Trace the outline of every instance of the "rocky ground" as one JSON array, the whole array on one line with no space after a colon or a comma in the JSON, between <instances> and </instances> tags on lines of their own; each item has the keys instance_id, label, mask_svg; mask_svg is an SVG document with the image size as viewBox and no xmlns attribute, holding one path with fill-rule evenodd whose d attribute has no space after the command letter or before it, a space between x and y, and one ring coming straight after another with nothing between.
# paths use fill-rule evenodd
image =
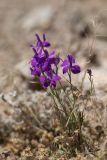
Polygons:
<instances>
[{"instance_id":1,"label":"rocky ground","mask_svg":"<svg viewBox=\"0 0 107 160\"><path fill-rule=\"evenodd\" d=\"M89 104L86 110L86 117L89 121L90 127L84 131L94 146L90 152L86 147L85 152L79 153L77 150L77 157L70 159L83 160L107 160L107 61L106 63L107 55L107 0L75 0L77 1L69 0L54 1L46 0L0 0L0 109L0 159L21 160L33 159L36 160L51 160L58 159L64 160L69 159L66 154L59 150L57 152L51 153L50 144L53 141L55 134L49 129L52 128L52 119L51 121L52 112L50 108L52 101L42 90L38 82L35 84L31 84L31 79L28 62L33 53L29 45L35 42L35 33L40 33L38 34L46 33L47 37L52 44L52 48L53 48L64 57L69 52L76 56L78 62L81 66L82 72L79 77L73 77L75 84L79 84L87 67L91 67L93 71L93 76L97 100L93 100L93 105ZM89 86L88 76L85 78L84 87L86 90ZM56 121L57 127L53 126L56 131L59 127ZM62 83L66 86L65 82ZM50 128L45 126L51 126Z\"/></svg>"}]
</instances>

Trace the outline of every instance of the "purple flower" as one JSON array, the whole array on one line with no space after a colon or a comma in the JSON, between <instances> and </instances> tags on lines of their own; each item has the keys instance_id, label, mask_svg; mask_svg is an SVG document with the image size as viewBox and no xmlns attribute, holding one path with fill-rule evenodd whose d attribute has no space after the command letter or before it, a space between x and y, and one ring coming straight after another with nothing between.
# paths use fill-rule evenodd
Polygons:
<instances>
[{"instance_id":1,"label":"purple flower","mask_svg":"<svg viewBox=\"0 0 107 160\"><path fill-rule=\"evenodd\" d=\"M36 34L37 40L36 46L31 45L32 49L33 49L34 55L31 60L30 62L31 64L31 74L34 75L38 75L38 76L42 73L52 70L53 70L54 67L57 67L58 63L59 65L60 59L55 53L55 51L53 51L49 54L48 50L45 50L47 49L45 48L50 46L50 44L46 39L45 34L43 34L43 40L41 40L38 34Z\"/></svg>"},{"instance_id":2,"label":"purple flower","mask_svg":"<svg viewBox=\"0 0 107 160\"><path fill-rule=\"evenodd\" d=\"M61 77L58 75L53 75L52 77L48 76L40 76L40 78L39 78L41 85L42 83L43 88L46 88L50 86L55 88L56 86L57 81L61 80Z\"/></svg>"},{"instance_id":3,"label":"purple flower","mask_svg":"<svg viewBox=\"0 0 107 160\"><path fill-rule=\"evenodd\" d=\"M51 85L54 87L56 87L56 82L61 80L61 77L58 75L54 75L51 81Z\"/></svg>"},{"instance_id":4,"label":"purple flower","mask_svg":"<svg viewBox=\"0 0 107 160\"><path fill-rule=\"evenodd\" d=\"M66 56L68 57L68 60L70 64L71 67L74 62L75 64L75 60L73 56L71 55Z\"/></svg>"},{"instance_id":5,"label":"purple flower","mask_svg":"<svg viewBox=\"0 0 107 160\"><path fill-rule=\"evenodd\" d=\"M73 56L72 55L68 55L67 58L68 59L65 59L61 65L61 66L63 69L63 73L69 72L67 71L70 70L72 67L73 63L75 63L75 60Z\"/></svg>"},{"instance_id":6,"label":"purple flower","mask_svg":"<svg viewBox=\"0 0 107 160\"><path fill-rule=\"evenodd\" d=\"M57 67L58 63L60 62L60 58L55 54L55 51L54 51L50 53L46 58L44 63L41 68L42 68L42 71L45 72L52 70Z\"/></svg>"},{"instance_id":7,"label":"purple flower","mask_svg":"<svg viewBox=\"0 0 107 160\"><path fill-rule=\"evenodd\" d=\"M57 55L56 55L55 51L53 51L49 53L47 49L49 46L50 48L50 42L47 41L45 35L46 34L43 34L43 38L41 39L38 34L36 34L37 42L35 46L32 45L31 47L32 47L34 54L30 62L31 66L30 71L31 69L31 74L35 76L38 76L39 78L40 83L42 84L43 88L51 87L55 88L57 84L57 82L61 80L61 78L58 74L58 65L60 61L60 57ZM63 71L63 74L71 72L75 74L77 74L81 72L80 66L75 63L75 59L72 55L68 55L66 59L62 62L61 66ZM88 70L87 72L90 74L91 74Z\"/></svg>"},{"instance_id":8,"label":"purple flower","mask_svg":"<svg viewBox=\"0 0 107 160\"><path fill-rule=\"evenodd\" d=\"M63 70L63 74L67 73L68 71L72 71L72 73L76 74L80 73L81 70L79 65L75 65L75 60L73 56L72 55L68 55L67 58L68 59L65 59L61 65L61 66Z\"/></svg>"},{"instance_id":9,"label":"purple flower","mask_svg":"<svg viewBox=\"0 0 107 160\"><path fill-rule=\"evenodd\" d=\"M40 83L41 83L43 88L47 88L50 84L50 82L51 82L49 78L45 76L40 76L39 81L40 79Z\"/></svg>"},{"instance_id":10,"label":"purple flower","mask_svg":"<svg viewBox=\"0 0 107 160\"><path fill-rule=\"evenodd\" d=\"M37 33L36 35L37 39L37 43L36 46L39 47L50 47L51 44L46 40L46 37L44 33L43 35L43 39L42 41Z\"/></svg>"},{"instance_id":11,"label":"purple flower","mask_svg":"<svg viewBox=\"0 0 107 160\"><path fill-rule=\"evenodd\" d=\"M48 58L49 65L50 64L58 65L60 61L60 60L59 56L57 56L55 55L55 51L51 52Z\"/></svg>"},{"instance_id":12,"label":"purple flower","mask_svg":"<svg viewBox=\"0 0 107 160\"><path fill-rule=\"evenodd\" d=\"M37 40L37 42L35 46L32 45L31 47L32 47L34 54L34 55L31 60L30 62L31 64L31 74L35 76L38 76L40 81L40 82L44 88L45 88L49 87L47 86L56 87L56 86L57 80L58 82L61 78L57 73L58 68L57 65L59 64L60 60L59 56L56 55L55 51L53 51L49 54L48 50L45 49L50 46L50 44L46 39L45 34L43 34L43 40L41 40L38 34L36 34Z\"/></svg>"},{"instance_id":13,"label":"purple flower","mask_svg":"<svg viewBox=\"0 0 107 160\"><path fill-rule=\"evenodd\" d=\"M41 74L41 70L37 67L33 68L30 68L32 76L33 75L35 75L40 76Z\"/></svg>"},{"instance_id":14,"label":"purple flower","mask_svg":"<svg viewBox=\"0 0 107 160\"><path fill-rule=\"evenodd\" d=\"M37 64L37 60L33 57L30 62L32 67L35 67Z\"/></svg>"},{"instance_id":15,"label":"purple flower","mask_svg":"<svg viewBox=\"0 0 107 160\"><path fill-rule=\"evenodd\" d=\"M42 66L43 67L41 67L43 72L50 71L51 70L51 66L47 60Z\"/></svg>"},{"instance_id":16,"label":"purple flower","mask_svg":"<svg viewBox=\"0 0 107 160\"><path fill-rule=\"evenodd\" d=\"M37 55L34 56L31 61L31 65L34 71L35 66L36 67L40 68L41 72L46 72L52 70L52 69L53 68L58 65L58 64L60 60L61 59L57 56L56 56L54 51L50 53L50 54L46 52L46 55L44 51L41 52ZM54 65L52 68L52 64Z\"/></svg>"}]
</instances>

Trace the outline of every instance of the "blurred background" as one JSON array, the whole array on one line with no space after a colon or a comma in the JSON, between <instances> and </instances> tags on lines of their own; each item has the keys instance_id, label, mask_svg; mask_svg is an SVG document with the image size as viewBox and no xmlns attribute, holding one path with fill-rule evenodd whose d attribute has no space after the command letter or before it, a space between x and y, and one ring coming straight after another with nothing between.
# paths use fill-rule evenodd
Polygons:
<instances>
[{"instance_id":1,"label":"blurred background","mask_svg":"<svg viewBox=\"0 0 107 160\"><path fill-rule=\"evenodd\" d=\"M83 69L84 69L89 57L91 58L91 64L94 68L96 72L96 80L102 78L100 81L102 86L102 81L106 83L107 78L106 73L107 75L107 65L106 63L107 53L107 0L78 0L72 1L74 0L59 0L61 1L53 0L0 0L0 78L0 89L3 90L6 85L11 85L9 84L14 82L7 76L15 71L20 73L24 78L28 78L30 74L26 67L30 57L33 55L30 45L31 44L35 43L35 33L43 34L41 33L46 33L48 39L52 44L52 48L56 49L56 51L64 56L69 52L76 56Z\"/></svg>"}]
</instances>

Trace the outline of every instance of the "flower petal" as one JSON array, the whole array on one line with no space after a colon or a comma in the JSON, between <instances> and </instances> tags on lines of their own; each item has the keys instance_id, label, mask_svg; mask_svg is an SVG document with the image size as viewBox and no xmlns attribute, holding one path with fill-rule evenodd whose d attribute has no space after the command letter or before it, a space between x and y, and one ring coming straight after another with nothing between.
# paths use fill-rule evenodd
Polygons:
<instances>
[{"instance_id":1,"label":"flower petal","mask_svg":"<svg viewBox=\"0 0 107 160\"><path fill-rule=\"evenodd\" d=\"M37 46L38 47L42 47L42 45L43 47L42 42L38 34L35 34L37 39L36 47Z\"/></svg>"},{"instance_id":2,"label":"flower petal","mask_svg":"<svg viewBox=\"0 0 107 160\"><path fill-rule=\"evenodd\" d=\"M80 66L78 65L74 65L74 67L73 65L71 69L72 73L77 74L81 72Z\"/></svg>"},{"instance_id":3,"label":"flower petal","mask_svg":"<svg viewBox=\"0 0 107 160\"><path fill-rule=\"evenodd\" d=\"M61 65L61 67L64 67L69 65L69 63L68 59L65 59Z\"/></svg>"},{"instance_id":4,"label":"flower petal","mask_svg":"<svg viewBox=\"0 0 107 160\"><path fill-rule=\"evenodd\" d=\"M74 62L75 64L75 58L71 55L69 55L67 56L70 64L71 67Z\"/></svg>"},{"instance_id":5,"label":"flower petal","mask_svg":"<svg viewBox=\"0 0 107 160\"><path fill-rule=\"evenodd\" d=\"M57 81L61 80L61 77L58 75L54 75L52 79L52 80L56 82Z\"/></svg>"},{"instance_id":6,"label":"flower petal","mask_svg":"<svg viewBox=\"0 0 107 160\"><path fill-rule=\"evenodd\" d=\"M37 54L37 52L35 47L33 45L32 47L34 54L38 55Z\"/></svg>"},{"instance_id":7,"label":"flower petal","mask_svg":"<svg viewBox=\"0 0 107 160\"><path fill-rule=\"evenodd\" d=\"M39 79L42 84L46 81L46 76L40 76Z\"/></svg>"},{"instance_id":8,"label":"flower petal","mask_svg":"<svg viewBox=\"0 0 107 160\"><path fill-rule=\"evenodd\" d=\"M47 70L47 76L51 78L52 78L53 74L53 72L51 68L48 72Z\"/></svg>"},{"instance_id":9,"label":"flower petal","mask_svg":"<svg viewBox=\"0 0 107 160\"><path fill-rule=\"evenodd\" d=\"M43 34L43 41L46 41L46 36L47 35Z\"/></svg>"},{"instance_id":10,"label":"flower petal","mask_svg":"<svg viewBox=\"0 0 107 160\"><path fill-rule=\"evenodd\" d=\"M56 81L51 80L53 81L51 81L51 86L55 88L56 86Z\"/></svg>"},{"instance_id":11,"label":"flower petal","mask_svg":"<svg viewBox=\"0 0 107 160\"><path fill-rule=\"evenodd\" d=\"M41 72L39 68L37 67L36 67L32 69L31 67L31 73L32 75L36 75L40 76Z\"/></svg>"},{"instance_id":12,"label":"flower petal","mask_svg":"<svg viewBox=\"0 0 107 160\"><path fill-rule=\"evenodd\" d=\"M51 46L49 42L47 41L42 42L43 46L46 47L50 47Z\"/></svg>"},{"instance_id":13,"label":"flower petal","mask_svg":"<svg viewBox=\"0 0 107 160\"><path fill-rule=\"evenodd\" d=\"M47 62L46 61L42 67L42 70L43 72L48 71L52 68L51 67L49 63Z\"/></svg>"},{"instance_id":14,"label":"flower petal","mask_svg":"<svg viewBox=\"0 0 107 160\"><path fill-rule=\"evenodd\" d=\"M47 88L50 84L50 81L45 81L44 85L43 83L43 88Z\"/></svg>"},{"instance_id":15,"label":"flower petal","mask_svg":"<svg viewBox=\"0 0 107 160\"><path fill-rule=\"evenodd\" d=\"M68 66L64 66L66 67L63 67L63 73L64 75L67 71L68 72L69 67Z\"/></svg>"},{"instance_id":16,"label":"flower petal","mask_svg":"<svg viewBox=\"0 0 107 160\"><path fill-rule=\"evenodd\" d=\"M35 58L32 58L31 62L31 66L34 67L36 66L37 62Z\"/></svg>"},{"instance_id":17,"label":"flower petal","mask_svg":"<svg viewBox=\"0 0 107 160\"><path fill-rule=\"evenodd\" d=\"M55 60L55 51L51 52L48 58L49 65L50 64L54 64Z\"/></svg>"},{"instance_id":18,"label":"flower petal","mask_svg":"<svg viewBox=\"0 0 107 160\"><path fill-rule=\"evenodd\" d=\"M43 36L43 46L46 47L50 47L51 46L50 42L46 41L46 37L44 33Z\"/></svg>"},{"instance_id":19,"label":"flower petal","mask_svg":"<svg viewBox=\"0 0 107 160\"><path fill-rule=\"evenodd\" d=\"M51 80L45 76L40 76L39 81L40 79L40 83L41 83L43 88L47 88L50 84Z\"/></svg>"},{"instance_id":20,"label":"flower petal","mask_svg":"<svg viewBox=\"0 0 107 160\"><path fill-rule=\"evenodd\" d=\"M53 64L58 65L60 61L60 59L58 55L55 59L55 63Z\"/></svg>"}]
</instances>

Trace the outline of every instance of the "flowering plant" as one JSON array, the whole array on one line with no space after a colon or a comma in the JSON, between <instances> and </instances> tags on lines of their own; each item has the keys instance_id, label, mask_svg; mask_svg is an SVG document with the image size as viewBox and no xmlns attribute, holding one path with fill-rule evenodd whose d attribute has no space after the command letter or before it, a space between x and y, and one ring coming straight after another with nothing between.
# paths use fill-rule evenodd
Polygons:
<instances>
[{"instance_id":1,"label":"flowering plant","mask_svg":"<svg viewBox=\"0 0 107 160\"><path fill-rule=\"evenodd\" d=\"M80 110L79 112L78 106L76 103L76 95L74 92L74 87L72 84L71 80L72 74L78 74L82 71L81 70L80 66L76 64L75 58L70 54L67 55L66 59L62 60L59 55L57 55L55 51L48 52L48 48L51 47L50 41L49 43L47 40L45 34L43 34L43 38L41 39L37 33L36 35L37 40L36 44L31 46L33 50L34 54L30 61L31 67L30 69L33 76L37 76L39 79L39 81L44 89L47 89L47 91L51 96L53 98L54 104L54 108L58 119L63 127L63 128L67 128L69 131L73 131L76 129L82 130L81 129L81 128L83 121L83 114ZM64 89L62 84L61 81L65 74L68 74L69 80L68 80L65 78L69 84L69 88ZM58 81L61 87L61 89L59 92L56 88ZM62 77L59 73L59 69L61 68L63 75ZM61 94L63 91L63 95Z\"/></svg>"}]
</instances>

